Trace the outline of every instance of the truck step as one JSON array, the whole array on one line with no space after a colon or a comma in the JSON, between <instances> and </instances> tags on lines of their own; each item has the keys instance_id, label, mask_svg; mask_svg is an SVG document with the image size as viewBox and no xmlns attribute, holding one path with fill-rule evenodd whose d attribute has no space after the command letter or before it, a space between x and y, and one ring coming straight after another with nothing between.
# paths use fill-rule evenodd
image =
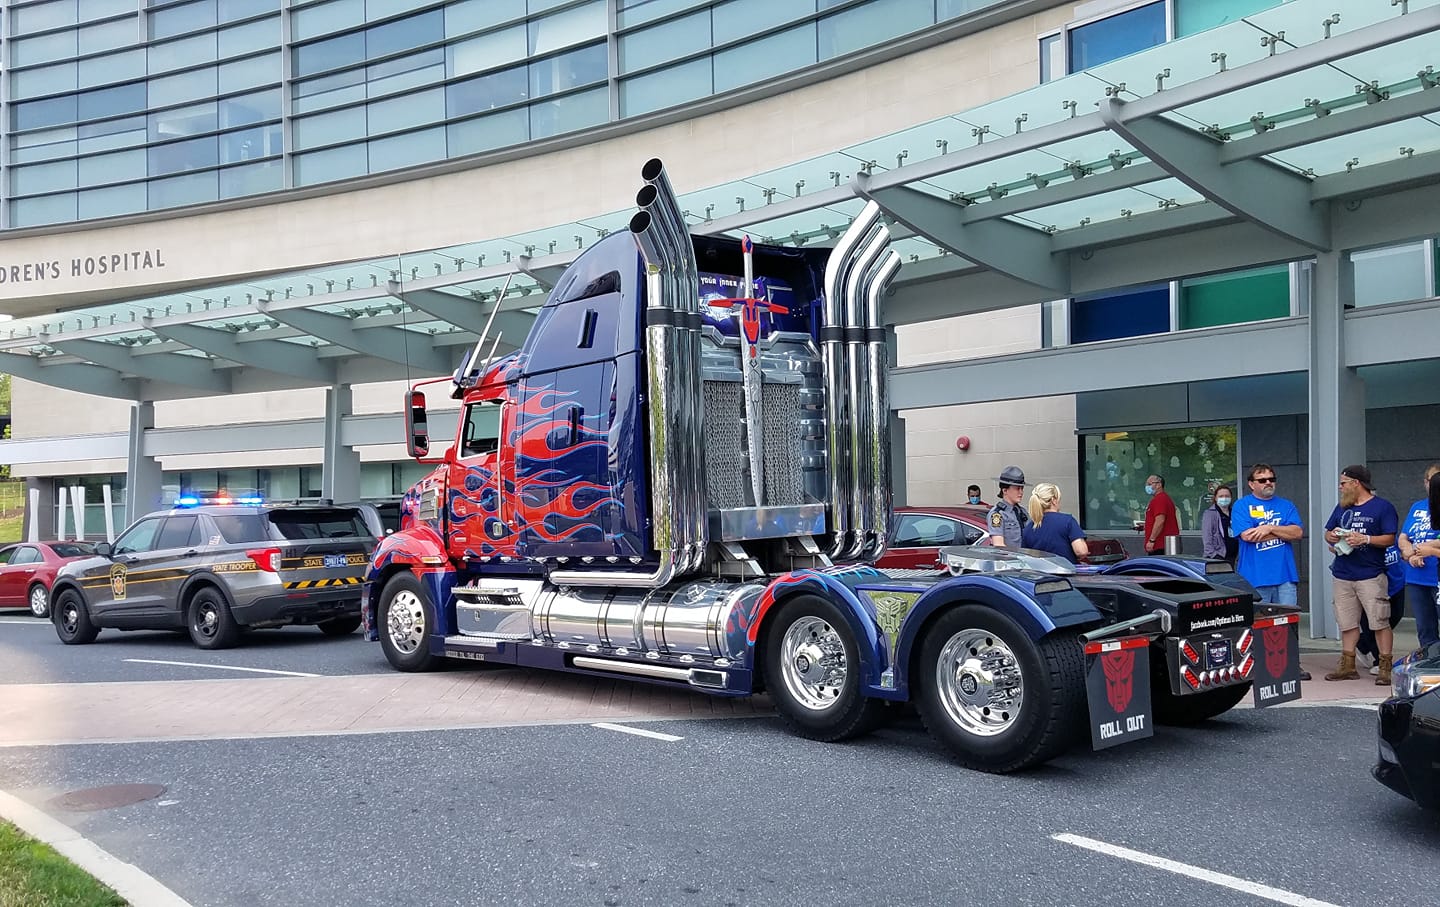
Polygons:
<instances>
[{"instance_id":1,"label":"truck step","mask_svg":"<svg viewBox=\"0 0 1440 907\"><path fill-rule=\"evenodd\" d=\"M724 671L706 668L682 668L656 664L640 663L595 657L577 656L570 662L576 668L668 680L709 689L725 689L727 685L727 675Z\"/></svg>"}]
</instances>

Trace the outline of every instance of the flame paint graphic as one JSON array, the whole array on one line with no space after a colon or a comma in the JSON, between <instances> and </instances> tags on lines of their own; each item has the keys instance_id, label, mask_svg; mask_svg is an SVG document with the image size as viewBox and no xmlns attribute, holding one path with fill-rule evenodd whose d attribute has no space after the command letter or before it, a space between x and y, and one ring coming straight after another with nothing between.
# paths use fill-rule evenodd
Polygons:
<instances>
[{"instance_id":1,"label":"flame paint graphic","mask_svg":"<svg viewBox=\"0 0 1440 907\"><path fill-rule=\"evenodd\" d=\"M611 537L605 526L615 522L615 511L624 506L609 484L596 481L606 459L596 453L608 450L608 433L586 425L602 418L601 414L586 416L575 392L563 392L551 387L519 383L510 385L521 402L508 407L505 428L509 430L501 451L468 468L462 483L452 483L447 492L452 531L462 529L469 539L466 554L478 556L517 556L522 548L545 543L602 542ZM492 369L495 381L507 380L520 370L513 359Z\"/></svg>"}]
</instances>

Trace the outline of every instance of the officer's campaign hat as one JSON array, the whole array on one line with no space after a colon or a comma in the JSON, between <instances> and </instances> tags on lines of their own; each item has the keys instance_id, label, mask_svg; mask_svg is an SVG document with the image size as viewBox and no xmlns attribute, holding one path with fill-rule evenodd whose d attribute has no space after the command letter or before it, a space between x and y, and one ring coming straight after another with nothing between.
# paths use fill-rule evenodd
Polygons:
<instances>
[{"instance_id":1,"label":"officer's campaign hat","mask_svg":"<svg viewBox=\"0 0 1440 907\"><path fill-rule=\"evenodd\" d=\"M1013 465L1004 468L996 480L999 484L1008 485L1024 486L1028 484L1021 468Z\"/></svg>"}]
</instances>

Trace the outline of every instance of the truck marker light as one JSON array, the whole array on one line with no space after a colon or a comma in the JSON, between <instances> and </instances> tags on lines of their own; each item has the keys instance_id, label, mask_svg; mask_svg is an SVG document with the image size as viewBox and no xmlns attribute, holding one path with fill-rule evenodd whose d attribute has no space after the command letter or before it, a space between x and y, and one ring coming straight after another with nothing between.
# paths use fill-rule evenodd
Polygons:
<instances>
[{"instance_id":1,"label":"truck marker light","mask_svg":"<svg viewBox=\"0 0 1440 907\"><path fill-rule=\"evenodd\" d=\"M1245 679L1248 679L1254 668L1254 659L1252 655L1247 655L1240 666L1240 676Z\"/></svg>"},{"instance_id":2,"label":"truck marker light","mask_svg":"<svg viewBox=\"0 0 1440 907\"><path fill-rule=\"evenodd\" d=\"M1248 653L1253 643L1253 635L1251 629L1247 629L1243 631L1236 645L1237 651L1243 655Z\"/></svg>"},{"instance_id":3,"label":"truck marker light","mask_svg":"<svg viewBox=\"0 0 1440 907\"><path fill-rule=\"evenodd\" d=\"M1182 651L1186 658L1193 664L1199 664L1200 658L1198 652L1194 649L1189 640L1185 640L1182 646Z\"/></svg>"},{"instance_id":4,"label":"truck marker light","mask_svg":"<svg viewBox=\"0 0 1440 907\"><path fill-rule=\"evenodd\" d=\"M253 549L246 552L247 557L255 563L259 569L267 572L278 573L281 566L282 554L280 548L267 548L265 549Z\"/></svg>"},{"instance_id":5,"label":"truck marker light","mask_svg":"<svg viewBox=\"0 0 1440 907\"><path fill-rule=\"evenodd\" d=\"M1188 665L1182 667L1180 673L1183 680L1194 690L1198 690L1201 685L1201 681L1195 674Z\"/></svg>"}]
</instances>

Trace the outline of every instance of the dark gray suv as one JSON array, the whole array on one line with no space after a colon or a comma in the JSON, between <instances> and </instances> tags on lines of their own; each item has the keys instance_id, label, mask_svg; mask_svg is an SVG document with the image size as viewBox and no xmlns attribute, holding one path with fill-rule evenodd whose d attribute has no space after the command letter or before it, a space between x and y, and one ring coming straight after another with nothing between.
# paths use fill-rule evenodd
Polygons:
<instances>
[{"instance_id":1,"label":"dark gray suv","mask_svg":"<svg viewBox=\"0 0 1440 907\"><path fill-rule=\"evenodd\" d=\"M111 545L96 545L97 556L69 564L60 570L51 592L52 619L60 639L67 644L90 644L104 627L125 630L185 629L198 647L212 650L236 645L243 629L314 623L327 635L347 635L359 627L362 578L377 539L368 514L358 506L208 504L148 514L133 524Z\"/></svg>"}]
</instances>

